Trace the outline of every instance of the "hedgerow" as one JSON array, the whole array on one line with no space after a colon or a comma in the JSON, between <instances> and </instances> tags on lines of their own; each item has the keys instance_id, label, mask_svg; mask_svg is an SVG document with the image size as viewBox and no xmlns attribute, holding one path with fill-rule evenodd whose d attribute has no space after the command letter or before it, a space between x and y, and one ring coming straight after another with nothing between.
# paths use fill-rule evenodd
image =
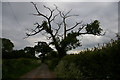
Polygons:
<instances>
[{"instance_id":1,"label":"hedgerow","mask_svg":"<svg viewBox=\"0 0 120 80\"><path fill-rule=\"evenodd\" d=\"M120 43L119 39L117 40L112 40L108 43L105 44L101 47L94 47L94 48L90 50L91 49L88 49L79 53L80 54L67 55L64 57L62 59L58 65L55 70L56 70L57 76L59 78L74 78L78 79L80 78L84 79L93 78L99 79L103 78L101 79L106 79L110 78L115 79L120 78L119 76L120 72L120 57L119 48L118 50Z\"/></svg>"}]
</instances>

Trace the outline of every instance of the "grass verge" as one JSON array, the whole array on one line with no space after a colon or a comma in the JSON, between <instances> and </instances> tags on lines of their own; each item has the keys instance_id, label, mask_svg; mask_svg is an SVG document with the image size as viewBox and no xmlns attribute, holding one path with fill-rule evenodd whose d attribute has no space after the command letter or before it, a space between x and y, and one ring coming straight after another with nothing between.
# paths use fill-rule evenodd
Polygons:
<instances>
[{"instance_id":1,"label":"grass verge","mask_svg":"<svg viewBox=\"0 0 120 80\"><path fill-rule=\"evenodd\" d=\"M22 58L18 59L3 59L2 63L3 61L2 66L2 79L7 79L10 78L8 79L13 78L18 78L31 70L37 67L41 64L41 61L39 60L31 59Z\"/></svg>"}]
</instances>

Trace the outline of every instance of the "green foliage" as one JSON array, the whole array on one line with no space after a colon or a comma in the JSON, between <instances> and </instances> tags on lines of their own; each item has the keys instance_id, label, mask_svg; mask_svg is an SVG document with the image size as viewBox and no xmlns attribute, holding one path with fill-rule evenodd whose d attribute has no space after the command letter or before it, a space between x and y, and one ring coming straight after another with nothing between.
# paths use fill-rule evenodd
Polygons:
<instances>
[{"instance_id":1,"label":"green foliage","mask_svg":"<svg viewBox=\"0 0 120 80\"><path fill-rule=\"evenodd\" d=\"M60 60L59 57L58 53L56 51L52 51L48 53L45 58L45 63L48 65L49 69L53 71L58 64Z\"/></svg>"},{"instance_id":2,"label":"green foliage","mask_svg":"<svg viewBox=\"0 0 120 80\"><path fill-rule=\"evenodd\" d=\"M35 56L35 51L34 47L25 47L24 49L24 53L29 54Z\"/></svg>"},{"instance_id":3,"label":"green foliage","mask_svg":"<svg viewBox=\"0 0 120 80\"><path fill-rule=\"evenodd\" d=\"M57 74L58 78L63 78L67 79L65 78L69 79L73 79L78 78L76 79L81 78L82 78L82 74L77 66L72 62L70 62L70 63L65 60L62 60L56 68L55 70Z\"/></svg>"},{"instance_id":4,"label":"green foliage","mask_svg":"<svg viewBox=\"0 0 120 80\"><path fill-rule=\"evenodd\" d=\"M46 42L39 42L37 43L39 44L35 45L34 49L35 47L35 51L40 52L43 54L47 54L48 52L52 51L52 48L50 47L49 46Z\"/></svg>"},{"instance_id":5,"label":"green foliage","mask_svg":"<svg viewBox=\"0 0 120 80\"><path fill-rule=\"evenodd\" d=\"M60 78L83 78L81 79L92 78L100 79L102 78L104 79L111 78L115 80L119 78L120 78L119 76L120 72L120 58L119 60L120 56L119 49L118 49L120 44L119 40L111 40L111 42L110 43L106 43L106 44L99 48L95 47L91 50L88 49L79 53L80 54L68 55L62 58L61 62L58 65L56 69L56 71L59 79Z\"/></svg>"},{"instance_id":6,"label":"green foliage","mask_svg":"<svg viewBox=\"0 0 120 80\"><path fill-rule=\"evenodd\" d=\"M31 47L27 47L23 49L25 50L20 49L22 50L13 50L14 45L11 41L11 40L4 38L2 38L2 58L5 59L11 59L24 58L35 58L34 49ZM0 39L1 39L1 38L0 37Z\"/></svg>"},{"instance_id":7,"label":"green foliage","mask_svg":"<svg viewBox=\"0 0 120 80\"><path fill-rule=\"evenodd\" d=\"M89 24L88 23L86 29L87 33L90 33L96 35L100 35L100 34L102 30L99 26L100 22L97 20L95 20L95 21Z\"/></svg>"},{"instance_id":8,"label":"green foliage","mask_svg":"<svg viewBox=\"0 0 120 80\"><path fill-rule=\"evenodd\" d=\"M9 39L3 38L2 39L2 52L11 52L13 49L14 45Z\"/></svg>"},{"instance_id":9,"label":"green foliage","mask_svg":"<svg viewBox=\"0 0 120 80\"><path fill-rule=\"evenodd\" d=\"M43 29L48 33L51 33L52 31L48 26L48 25L47 21L43 21L42 24Z\"/></svg>"},{"instance_id":10,"label":"green foliage","mask_svg":"<svg viewBox=\"0 0 120 80\"><path fill-rule=\"evenodd\" d=\"M79 46L80 46L80 43L78 38L77 40L77 36L79 36L79 33L77 32L73 32L72 30L72 32L67 34L67 37L63 40L61 42L61 46L66 48L64 49L67 51L73 49L74 49Z\"/></svg>"},{"instance_id":11,"label":"green foliage","mask_svg":"<svg viewBox=\"0 0 120 80\"><path fill-rule=\"evenodd\" d=\"M35 68L41 64L41 61L39 60L31 59L27 59L22 58L18 59L3 59L2 70L2 79L6 79L4 80L14 78L12 79L17 78L18 78L31 70Z\"/></svg>"},{"instance_id":12,"label":"green foliage","mask_svg":"<svg viewBox=\"0 0 120 80\"><path fill-rule=\"evenodd\" d=\"M59 58L52 58L51 60L47 60L44 62L48 65L49 69L53 71L55 69L59 62L60 61Z\"/></svg>"},{"instance_id":13,"label":"green foliage","mask_svg":"<svg viewBox=\"0 0 120 80\"><path fill-rule=\"evenodd\" d=\"M66 35L68 36L64 37L66 38L61 40L61 42L59 38L55 39L57 40L57 42L63 51L64 52L60 51L63 52L58 54L63 54L65 53L65 55L67 51L74 49L81 46L81 44L78 38L76 38L80 35L85 34L100 35L101 35L102 29L100 27L100 22L97 20L95 20L95 21L89 24L87 24L87 27L86 25L85 28L86 32L82 33L78 31L79 32L72 31ZM66 56L64 55L61 57ZM83 29L84 27L82 28L80 29Z\"/></svg>"},{"instance_id":14,"label":"green foliage","mask_svg":"<svg viewBox=\"0 0 120 80\"><path fill-rule=\"evenodd\" d=\"M55 58L59 58L58 53L55 51L51 51L46 55L46 59L50 60L51 59Z\"/></svg>"},{"instance_id":15,"label":"green foliage","mask_svg":"<svg viewBox=\"0 0 120 80\"><path fill-rule=\"evenodd\" d=\"M42 62L44 62L45 56L45 54L47 54L52 51L52 48L50 47L49 46L46 42L38 42L37 46L36 44L34 48L35 50L35 51L43 53L42 54L38 56L41 58Z\"/></svg>"},{"instance_id":16,"label":"green foliage","mask_svg":"<svg viewBox=\"0 0 120 80\"><path fill-rule=\"evenodd\" d=\"M11 59L24 58L36 58L35 55L33 55L29 53L25 53L25 51L23 50L14 50L11 52L5 52L7 53L3 52L2 57L4 59Z\"/></svg>"}]
</instances>

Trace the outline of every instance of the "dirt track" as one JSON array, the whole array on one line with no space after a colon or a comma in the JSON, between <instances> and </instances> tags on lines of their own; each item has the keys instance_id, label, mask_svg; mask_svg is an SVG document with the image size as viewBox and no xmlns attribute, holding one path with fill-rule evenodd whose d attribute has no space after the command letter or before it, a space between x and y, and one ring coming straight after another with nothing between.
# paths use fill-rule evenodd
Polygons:
<instances>
[{"instance_id":1,"label":"dirt track","mask_svg":"<svg viewBox=\"0 0 120 80\"><path fill-rule=\"evenodd\" d=\"M40 64L42 65L37 68L29 72L23 76L19 78L56 78L56 76L54 72L52 72L49 70L47 65L45 64Z\"/></svg>"}]
</instances>

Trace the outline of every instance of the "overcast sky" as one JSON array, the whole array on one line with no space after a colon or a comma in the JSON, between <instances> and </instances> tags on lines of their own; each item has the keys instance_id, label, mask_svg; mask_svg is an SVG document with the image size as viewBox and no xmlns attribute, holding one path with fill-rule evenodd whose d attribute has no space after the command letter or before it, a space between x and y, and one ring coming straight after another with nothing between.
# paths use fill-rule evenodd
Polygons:
<instances>
[{"instance_id":1,"label":"overcast sky","mask_svg":"<svg viewBox=\"0 0 120 80\"><path fill-rule=\"evenodd\" d=\"M55 3L51 2L41 2L37 3L39 10L43 13L47 15L49 15L49 14L48 10L44 9L43 5L45 5L51 8L54 8L53 4L56 4L60 10L69 11L71 8L72 10L70 14L77 14L80 16L76 17L68 18L71 19L67 22L68 26L72 26L77 20L78 22L83 21L83 23L89 23L94 20L98 20L100 21L100 25L103 30L107 31L105 36L99 36L85 35L81 37L78 38L80 38L82 43L82 47L80 47L74 50L70 51L71 52L76 52L82 50L86 48L91 48L95 46L99 43L102 44L110 41L110 39L115 39L115 33L119 32L118 31L118 3L116 2L59 2ZM2 37L10 39L14 44L15 46L14 50L15 49L22 49L26 46L33 46L37 43L34 42L40 41L44 41L48 42L44 36L40 34L24 39L26 30L28 28L34 28L34 23L37 22L41 23L42 20L44 20L43 18L31 15L29 14L35 13L37 13L36 12L32 4L28 2L3 2L2 5ZM53 25L52 27L56 28L57 27ZM1 27L0 29L1 31Z\"/></svg>"}]
</instances>

